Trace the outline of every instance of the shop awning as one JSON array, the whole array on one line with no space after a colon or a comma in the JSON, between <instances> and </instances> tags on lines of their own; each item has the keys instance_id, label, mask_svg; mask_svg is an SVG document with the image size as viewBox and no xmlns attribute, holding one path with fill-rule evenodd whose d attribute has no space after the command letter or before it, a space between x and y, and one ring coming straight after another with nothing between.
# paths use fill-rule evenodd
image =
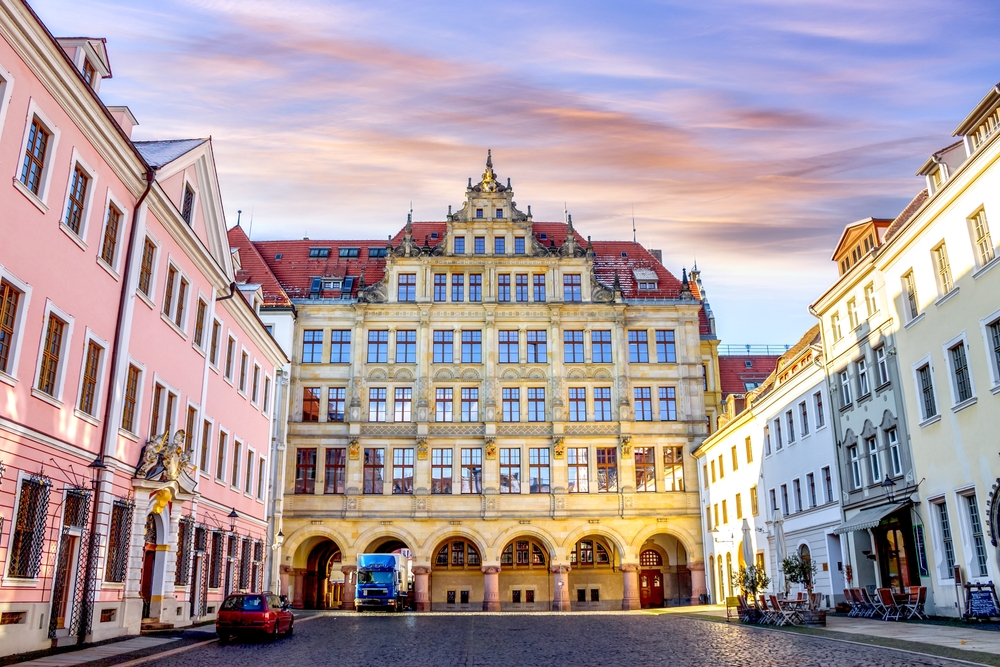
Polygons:
<instances>
[{"instance_id":1,"label":"shop awning","mask_svg":"<svg viewBox=\"0 0 1000 667\"><path fill-rule=\"evenodd\" d=\"M865 530L877 526L883 518L891 514L901 508L910 504L908 501L866 509L860 512L854 517L837 527L833 532L835 534L844 534L849 532Z\"/></svg>"}]
</instances>

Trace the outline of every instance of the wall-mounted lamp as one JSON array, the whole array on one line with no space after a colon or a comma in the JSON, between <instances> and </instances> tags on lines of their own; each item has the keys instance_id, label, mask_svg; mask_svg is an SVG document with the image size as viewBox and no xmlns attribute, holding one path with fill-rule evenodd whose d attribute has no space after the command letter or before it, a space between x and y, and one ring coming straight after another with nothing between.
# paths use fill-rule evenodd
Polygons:
<instances>
[{"instance_id":1,"label":"wall-mounted lamp","mask_svg":"<svg viewBox=\"0 0 1000 667\"><path fill-rule=\"evenodd\" d=\"M91 481L92 488L96 489L100 481L102 472L107 468L101 456L97 456L93 462L87 467L90 471Z\"/></svg>"},{"instance_id":2,"label":"wall-mounted lamp","mask_svg":"<svg viewBox=\"0 0 1000 667\"><path fill-rule=\"evenodd\" d=\"M895 484L889 476L886 476L883 481L881 485L884 491L885 491L886 497L889 502L894 502L894 488Z\"/></svg>"},{"instance_id":3,"label":"wall-mounted lamp","mask_svg":"<svg viewBox=\"0 0 1000 667\"><path fill-rule=\"evenodd\" d=\"M228 516L230 532L235 532L237 523L239 516L235 509L232 509Z\"/></svg>"}]
</instances>

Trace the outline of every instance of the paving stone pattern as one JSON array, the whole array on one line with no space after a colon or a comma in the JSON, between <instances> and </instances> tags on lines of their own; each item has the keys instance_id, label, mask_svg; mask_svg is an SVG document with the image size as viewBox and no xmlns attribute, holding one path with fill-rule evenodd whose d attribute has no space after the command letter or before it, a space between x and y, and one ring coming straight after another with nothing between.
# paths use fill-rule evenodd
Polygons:
<instances>
[{"instance_id":1,"label":"paving stone pattern","mask_svg":"<svg viewBox=\"0 0 1000 667\"><path fill-rule=\"evenodd\" d=\"M356 667L395 665L426 667L503 665L509 667L580 665L668 665L675 667L692 665L760 667L774 665L899 666L910 665L951 666L962 664L945 659L803 636L662 615L584 613L569 615L490 614L448 615L333 615L297 625L295 635L275 642L238 642L225 647L212 644L147 664L168 667L217 667L221 664L250 666L263 664Z\"/></svg>"}]
</instances>

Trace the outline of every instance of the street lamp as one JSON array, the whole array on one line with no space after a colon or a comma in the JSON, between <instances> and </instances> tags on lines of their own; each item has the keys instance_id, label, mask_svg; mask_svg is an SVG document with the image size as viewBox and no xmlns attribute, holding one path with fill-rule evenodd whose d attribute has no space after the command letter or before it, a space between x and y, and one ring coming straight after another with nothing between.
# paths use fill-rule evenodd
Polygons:
<instances>
[{"instance_id":1,"label":"street lamp","mask_svg":"<svg viewBox=\"0 0 1000 667\"><path fill-rule=\"evenodd\" d=\"M235 532L237 523L239 516L235 509L232 509L228 516L230 532Z\"/></svg>"},{"instance_id":2,"label":"street lamp","mask_svg":"<svg viewBox=\"0 0 1000 667\"><path fill-rule=\"evenodd\" d=\"M283 531L279 531L276 536L273 544L272 549L276 551L283 545L284 540L284 536Z\"/></svg>"},{"instance_id":3,"label":"street lamp","mask_svg":"<svg viewBox=\"0 0 1000 667\"><path fill-rule=\"evenodd\" d=\"M881 485L885 493L886 497L889 502L894 502L894 491L893 491L895 484L889 476L886 476Z\"/></svg>"},{"instance_id":4,"label":"street lamp","mask_svg":"<svg viewBox=\"0 0 1000 667\"><path fill-rule=\"evenodd\" d=\"M93 462L87 467L90 471L91 480L91 485L95 490L100 482L103 471L107 469L107 466L105 465L101 456L97 456Z\"/></svg>"}]
</instances>

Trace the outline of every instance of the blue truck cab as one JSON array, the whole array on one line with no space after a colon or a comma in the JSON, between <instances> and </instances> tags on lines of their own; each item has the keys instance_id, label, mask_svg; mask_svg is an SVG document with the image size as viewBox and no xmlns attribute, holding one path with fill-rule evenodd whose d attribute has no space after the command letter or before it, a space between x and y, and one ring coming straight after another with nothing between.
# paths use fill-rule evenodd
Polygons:
<instances>
[{"instance_id":1,"label":"blue truck cab","mask_svg":"<svg viewBox=\"0 0 1000 667\"><path fill-rule=\"evenodd\" d=\"M403 554L359 554L357 562L357 578L355 586L355 608L360 612L369 609L399 611L407 608L409 591L409 559Z\"/></svg>"}]
</instances>

